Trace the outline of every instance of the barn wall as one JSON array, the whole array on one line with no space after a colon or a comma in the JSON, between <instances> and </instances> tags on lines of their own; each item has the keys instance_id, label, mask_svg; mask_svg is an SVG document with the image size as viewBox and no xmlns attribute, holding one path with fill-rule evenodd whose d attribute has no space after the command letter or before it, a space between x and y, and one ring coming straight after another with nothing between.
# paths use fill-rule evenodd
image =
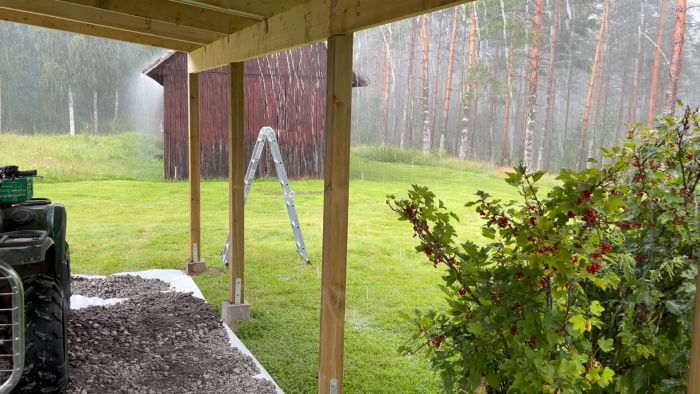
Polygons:
<instances>
[{"instance_id":1,"label":"barn wall","mask_svg":"<svg viewBox=\"0 0 700 394\"><path fill-rule=\"evenodd\" d=\"M245 95L246 103L245 142L246 162L250 159L259 131L263 126L269 126L276 130L287 172L291 178L322 178L323 136L325 129L325 88L326 48L321 44L273 55L247 62L245 66ZM227 176L228 93L229 74L227 69L218 69L200 75L200 126L202 157L202 177L207 178L223 178ZM187 86L186 54L176 53L160 65L162 69L165 101L164 121L165 145L164 175L166 179L186 179L188 174L187 129ZM275 176L274 165L267 149L258 169L258 176Z\"/></svg>"}]
</instances>

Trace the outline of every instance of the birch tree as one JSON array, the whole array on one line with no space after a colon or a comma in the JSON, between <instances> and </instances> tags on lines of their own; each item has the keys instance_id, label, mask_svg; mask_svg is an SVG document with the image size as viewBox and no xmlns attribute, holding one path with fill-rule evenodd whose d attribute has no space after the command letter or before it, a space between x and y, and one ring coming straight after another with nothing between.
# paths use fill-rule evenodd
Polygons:
<instances>
[{"instance_id":1,"label":"birch tree","mask_svg":"<svg viewBox=\"0 0 700 394\"><path fill-rule=\"evenodd\" d=\"M468 61L466 81L464 81L465 85L462 110L461 131L458 136L458 150L459 158L466 159L467 155L467 150L470 138L471 126L469 121L472 98L474 61L476 53L476 4L472 2L472 8L470 24Z\"/></svg>"},{"instance_id":2,"label":"birch tree","mask_svg":"<svg viewBox=\"0 0 700 394\"><path fill-rule=\"evenodd\" d=\"M538 80L539 71L538 70L541 51L541 36L542 18L544 6L544 0L535 0L535 12L533 20L533 36L531 50L529 55L530 69L528 80L528 87L525 107L526 117L524 133L524 144L523 163L526 168L534 168L533 158L536 108Z\"/></svg>"},{"instance_id":3,"label":"birch tree","mask_svg":"<svg viewBox=\"0 0 700 394\"><path fill-rule=\"evenodd\" d=\"M422 143L422 151L425 153L429 153L431 146L431 136L429 110L429 92L430 94L429 73L430 47L430 41L428 25L428 16L424 14L421 19L421 37L423 49L423 60L422 64L423 72L423 79L421 103L423 112Z\"/></svg>"}]
</instances>

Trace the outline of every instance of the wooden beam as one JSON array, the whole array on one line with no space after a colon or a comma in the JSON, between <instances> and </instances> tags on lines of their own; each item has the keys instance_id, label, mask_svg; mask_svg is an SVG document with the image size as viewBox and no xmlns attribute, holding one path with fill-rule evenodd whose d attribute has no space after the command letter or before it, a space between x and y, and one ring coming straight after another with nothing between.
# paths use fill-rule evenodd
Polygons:
<instances>
[{"instance_id":1,"label":"wooden beam","mask_svg":"<svg viewBox=\"0 0 700 394\"><path fill-rule=\"evenodd\" d=\"M220 67L231 62L239 62L304 44L325 40L328 36L329 8L330 0L312 0L286 12L275 15L265 21L257 23L190 53L189 62L189 68L194 72L200 72Z\"/></svg>"},{"instance_id":2,"label":"wooden beam","mask_svg":"<svg viewBox=\"0 0 700 394\"><path fill-rule=\"evenodd\" d=\"M353 0L309 0L309 1L250 26L191 52L190 65L191 72L200 72L223 66L231 62L239 62L287 49L324 40L333 34L342 35L423 13L429 12L468 2L470 0L403 0L381 1Z\"/></svg>"},{"instance_id":3,"label":"wooden beam","mask_svg":"<svg viewBox=\"0 0 700 394\"><path fill-rule=\"evenodd\" d=\"M203 7L207 6L211 9L216 9L237 14L256 18L261 20L286 11L304 2L305 0L213 0L171 0L173 1L196 5Z\"/></svg>"},{"instance_id":4,"label":"wooden beam","mask_svg":"<svg viewBox=\"0 0 700 394\"><path fill-rule=\"evenodd\" d=\"M201 173L200 166L201 162L200 139L200 113L199 74L191 73L188 80L189 104L188 108L189 124L189 176L190 202L190 261L197 264L201 259L201 214L200 210L201 198L200 194L201 180Z\"/></svg>"},{"instance_id":5,"label":"wooden beam","mask_svg":"<svg viewBox=\"0 0 700 394\"><path fill-rule=\"evenodd\" d=\"M229 251L229 304L241 304L245 302L244 285L244 202L244 184L246 168L245 158L244 97L244 62L230 64L229 113L229 187L229 233L231 237Z\"/></svg>"},{"instance_id":6,"label":"wooden beam","mask_svg":"<svg viewBox=\"0 0 700 394\"><path fill-rule=\"evenodd\" d=\"M203 30L227 34L232 33L257 22L257 20L190 5L166 0L62 0L65 2L140 17Z\"/></svg>"},{"instance_id":7,"label":"wooden beam","mask_svg":"<svg viewBox=\"0 0 700 394\"><path fill-rule=\"evenodd\" d=\"M353 33L345 35L332 35L328 41L325 152L324 165L324 210L323 229L320 349L319 393L342 393L344 340L348 219L351 118Z\"/></svg>"},{"instance_id":8,"label":"wooden beam","mask_svg":"<svg viewBox=\"0 0 700 394\"><path fill-rule=\"evenodd\" d=\"M58 0L0 0L0 8L35 14L51 18L57 18L77 22L88 23L94 25L172 40L180 41L194 45L200 45L207 44L225 35L222 34L173 24L150 19L113 12Z\"/></svg>"},{"instance_id":9,"label":"wooden beam","mask_svg":"<svg viewBox=\"0 0 700 394\"><path fill-rule=\"evenodd\" d=\"M331 32L338 34L345 32L355 32L407 18L455 6L473 1L474 0L403 0L381 1L351 0L337 0L337 6L331 8Z\"/></svg>"},{"instance_id":10,"label":"wooden beam","mask_svg":"<svg viewBox=\"0 0 700 394\"><path fill-rule=\"evenodd\" d=\"M134 33L95 25L87 23L78 22L62 19L46 17L46 16L5 9L0 8L0 20L25 24L57 30L93 36L144 45L181 51L190 51L200 46L175 40L171 40L153 36Z\"/></svg>"},{"instance_id":11,"label":"wooden beam","mask_svg":"<svg viewBox=\"0 0 700 394\"><path fill-rule=\"evenodd\" d=\"M691 344L690 361L689 376L688 389L687 394L700 394L700 262L698 265L698 274L696 280L696 290L693 327Z\"/></svg>"}]
</instances>

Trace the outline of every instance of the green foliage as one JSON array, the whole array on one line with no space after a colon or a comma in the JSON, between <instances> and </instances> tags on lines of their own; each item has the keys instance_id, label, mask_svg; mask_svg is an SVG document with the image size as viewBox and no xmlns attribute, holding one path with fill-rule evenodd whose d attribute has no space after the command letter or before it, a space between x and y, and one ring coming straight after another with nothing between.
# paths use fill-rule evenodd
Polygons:
<instances>
[{"instance_id":1,"label":"green foliage","mask_svg":"<svg viewBox=\"0 0 700 394\"><path fill-rule=\"evenodd\" d=\"M521 166L507 176L506 182L519 190L520 201L502 201L480 190L477 201L467 203L483 218L482 234L492 242L482 248L470 240L459 242L453 223L458 220L429 189L414 185L405 199L388 196L387 202L403 221L410 222L419 243L416 250L425 254L435 267L445 267L444 284L440 286L447 297L447 309L415 313L415 335L402 351L411 354L426 347L432 366L441 373L447 392L472 392L482 386L493 392L539 393L544 392L682 392L687 380L692 310L700 242L696 187L700 181L700 128L698 111L687 108L681 118L663 117L655 129L632 128L624 145L604 152L604 165L581 172L562 171L557 185L543 198L537 187L543 172L529 173Z\"/></svg>"}]
</instances>

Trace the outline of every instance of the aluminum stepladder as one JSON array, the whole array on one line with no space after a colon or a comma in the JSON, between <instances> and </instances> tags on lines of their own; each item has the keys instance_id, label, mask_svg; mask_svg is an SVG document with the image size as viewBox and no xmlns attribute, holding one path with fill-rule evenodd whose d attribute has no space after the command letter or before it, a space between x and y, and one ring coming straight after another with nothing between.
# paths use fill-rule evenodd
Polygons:
<instances>
[{"instance_id":1,"label":"aluminum stepladder","mask_svg":"<svg viewBox=\"0 0 700 394\"><path fill-rule=\"evenodd\" d=\"M294 193L289 186L288 177L284 165L275 132L271 127L263 127L260 131L246 172L244 184L244 203L246 202L252 185L262 153L266 143L268 143L273 159L278 179L282 188L284 195L284 200L294 236L298 255L302 257L307 264L311 264L305 245L294 201ZM222 261L228 267L228 253L230 245L230 234L226 242L224 249L221 254Z\"/></svg>"}]
</instances>

